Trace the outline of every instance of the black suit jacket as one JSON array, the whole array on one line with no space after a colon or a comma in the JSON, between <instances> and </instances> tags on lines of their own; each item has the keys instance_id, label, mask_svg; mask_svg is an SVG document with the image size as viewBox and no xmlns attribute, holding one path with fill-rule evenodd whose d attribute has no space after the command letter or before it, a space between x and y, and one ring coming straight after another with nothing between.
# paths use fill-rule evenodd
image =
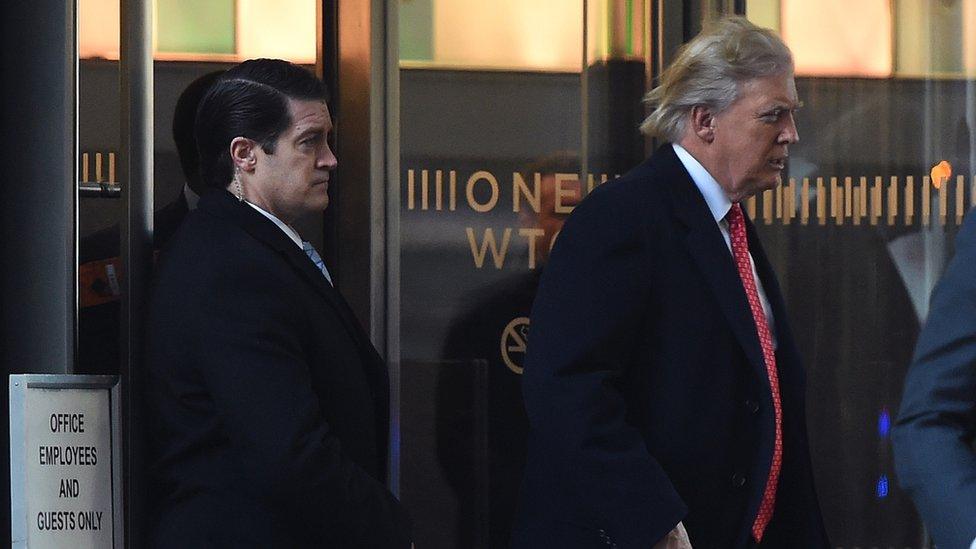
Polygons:
<instances>
[{"instance_id":1,"label":"black suit jacket","mask_svg":"<svg viewBox=\"0 0 976 549\"><path fill-rule=\"evenodd\" d=\"M774 437L773 405L759 341L743 287L720 231L704 199L668 144L649 160L621 178L597 188L574 211L563 228L544 274L534 306L522 388L531 430L519 521L513 536L515 547L588 547L649 548L683 520L694 548L729 548L746 546L769 471ZM825 547L827 542L814 489L805 427L804 376L777 281L750 222L750 249L774 315L784 426L784 456L774 517L764 539L764 547Z\"/></svg>"},{"instance_id":2,"label":"black suit jacket","mask_svg":"<svg viewBox=\"0 0 976 549\"><path fill-rule=\"evenodd\" d=\"M388 427L388 382L385 367L346 303L304 253L276 225L249 206L221 191L205 195L172 239L159 264L150 307L148 362L148 402L153 423L151 447L155 495L153 544L163 547L231 546L236 547L408 547L410 538L404 511L384 486Z\"/></svg>"}]
</instances>

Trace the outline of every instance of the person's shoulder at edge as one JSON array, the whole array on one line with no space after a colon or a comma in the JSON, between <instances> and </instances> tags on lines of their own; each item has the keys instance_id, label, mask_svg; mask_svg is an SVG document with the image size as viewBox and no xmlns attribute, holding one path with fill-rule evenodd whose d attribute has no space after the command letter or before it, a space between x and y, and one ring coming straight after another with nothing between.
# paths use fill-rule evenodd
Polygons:
<instances>
[{"instance_id":1,"label":"person's shoulder at edge","mask_svg":"<svg viewBox=\"0 0 976 549\"><path fill-rule=\"evenodd\" d=\"M244 228L228 222L223 218L198 209L190 212L180 227L161 252L154 270L154 286L172 286L182 295L188 296L224 285L227 281L234 281L234 286L249 287L265 287L276 282L284 284L282 264L275 261L276 252L250 236Z\"/></svg>"}]
</instances>

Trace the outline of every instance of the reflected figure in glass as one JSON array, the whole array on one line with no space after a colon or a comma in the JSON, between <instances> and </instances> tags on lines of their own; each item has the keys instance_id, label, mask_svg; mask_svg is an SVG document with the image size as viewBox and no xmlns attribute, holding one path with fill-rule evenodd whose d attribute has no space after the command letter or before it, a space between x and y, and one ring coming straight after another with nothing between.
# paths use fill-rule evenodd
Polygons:
<instances>
[{"instance_id":1,"label":"reflected figure in glass","mask_svg":"<svg viewBox=\"0 0 976 549\"><path fill-rule=\"evenodd\" d=\"M472 425L476 425L478 412L465 388L471 384L468 364L460 362L445 366L437 380L437 457L459 502L456 547L507 547L518 501L518 493L525 461L528 424L522 402L520 383L525 351L530 332L530 311L540 277L548 260L551 244L558 234L570 210L578 204L583 194L579 180L557 183L556 174L571 174L579 171L579 157L571 152L558 152L531 163L520 171L527 182L539 175L539 212L527 207L520 212L519 221L523 229L536 232L535 244L529 251L532 255L528 270L506 276L461 299L466 305L452 322L442 354L444 360L487 360L487 380L483 388L486 407L487 455L478 455L479 450ZM486 466L485 494L480 493L478 472ZM487 499L486 513L477 509Z\"/></svg>"},{"instance_id":2,"label":"reflected figure in glass","mask_svg":"<svg viewBox=\"0 0 976 549\"><path fill-rule=\"evenodd\" d=\"M79 244L79 343L77 373L100 374L118 374L118 342L120 331L120 281L122 261L119 256L120 230L117 224L82 238ZM199 170L199 158L193 128L197 108L204 94L223 71L213 71L195 79L186 87L177 100L172 121L172 133L185 183L176 198L155 212L153 218L153 247L156 252L163 249L189 211L193 209L205 189Z\"/></svg>"}]
</instances>

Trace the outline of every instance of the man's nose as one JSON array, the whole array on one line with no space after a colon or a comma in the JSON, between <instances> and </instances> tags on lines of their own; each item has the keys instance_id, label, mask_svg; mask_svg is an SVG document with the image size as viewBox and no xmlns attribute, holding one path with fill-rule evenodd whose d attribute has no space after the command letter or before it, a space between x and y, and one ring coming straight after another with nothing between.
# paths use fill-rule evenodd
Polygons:
<instances>
[{"instance_id":1,"label":"man's nose","mask_svg":"<svg viewBox=\"0 0 976 549\"><path fill-rule=\"evenodd\" d=\"M337 166L338 161L330 146L326 145L322 154L319 155L317 167L329 170L334 170Z\"/></svg>"},{"instance_id":2,"label":"man's nose","mask_svg":"<svg viewBox=\"0 0 976 549\"><path fill-rule=\"evenodd\" d=\"M786 125L781 132L779 137L780 143L787 144L794 144L799 142L799 136L795 121L793 114L789 114Z\"/></svg>"}]
</instances>

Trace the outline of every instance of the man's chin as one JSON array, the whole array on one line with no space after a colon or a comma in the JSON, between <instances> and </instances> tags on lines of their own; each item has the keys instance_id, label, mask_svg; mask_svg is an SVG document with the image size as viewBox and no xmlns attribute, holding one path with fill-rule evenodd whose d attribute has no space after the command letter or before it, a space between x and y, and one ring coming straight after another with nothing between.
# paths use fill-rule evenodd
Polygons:
<instances>
[{"instance_id":1,"label":"man's chin","mask_svg":"<svg viewBox=\"0 0 976 549\"><path fill-rule=\"evenodd\" d=\"M323 194L319 196L315 196L310 205L310 207L320 212L326 209L330 202L328 194L323 193Z\"/></svg>"},{"instance_id":2,"label":"man's chin","mask_svg":"<svg viewBox=\"0 0 976 549\"><path fill-rule=\"evenodd\" d=\"M312 201L306 201L302 206L299 217L303 217L311 215L320 214L327 208L329 201L327 197L323 199Z\"/></svg>"},{"instance_id":3,"label":"man's chin","mask_svg":"<svg viewBox=\"0 0 976 549\"><path fill-rule=\"evenodd\" d=\"M771 178L760 183L757 187L757 190L753 194L757 195L762 193L768 190L771 190L778 186L782 184L782 175L778 173Z\"/></svg>"}]
</instances>

